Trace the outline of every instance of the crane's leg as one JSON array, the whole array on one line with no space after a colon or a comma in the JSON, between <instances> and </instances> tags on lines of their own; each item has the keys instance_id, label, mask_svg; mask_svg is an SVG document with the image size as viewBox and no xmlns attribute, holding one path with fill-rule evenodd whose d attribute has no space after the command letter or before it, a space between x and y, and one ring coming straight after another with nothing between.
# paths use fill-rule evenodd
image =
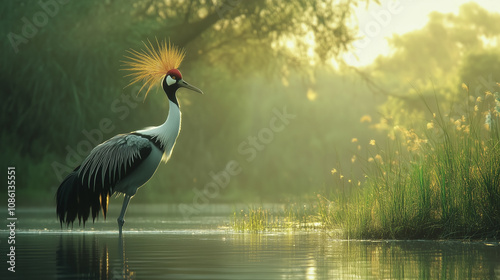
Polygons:
<instances>
[{"instance_id":1,"label":"crane's leg","mask_svg":"<svg viewBox=\"0 0 500 280\"><path fill-rule=\"evenodd\" d=\"M119 233L121 236L122 232L122 228L124 223L125 223L124 218L127 208L131 198L131 196L127 195L126 194L123 202L122 209L120 215L117 220L119 228Z\"/></svg>"}]
</instances>

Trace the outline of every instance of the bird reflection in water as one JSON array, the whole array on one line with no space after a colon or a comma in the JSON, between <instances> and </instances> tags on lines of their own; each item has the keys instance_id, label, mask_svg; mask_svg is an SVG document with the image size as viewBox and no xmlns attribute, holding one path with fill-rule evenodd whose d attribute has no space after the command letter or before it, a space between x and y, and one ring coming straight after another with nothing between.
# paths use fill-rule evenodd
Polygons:
<instances>
[{"instance_id":1,"label":"bird reflection in water","mask_svg":"<svg viewBox=\"0 0 500 280\"><path fill-rule=\"evenodd\" d=\"M121 234L118 239L114 238L108 238L104 235L88 234L81 234L75 235L71 235L61 235L56 253L57 276L61 279L135 279L135 273L129 269L125 252L125 241ZM118 242L117 246L111 243L117 244L114 242Z\"/></svg>"}]
</instances>

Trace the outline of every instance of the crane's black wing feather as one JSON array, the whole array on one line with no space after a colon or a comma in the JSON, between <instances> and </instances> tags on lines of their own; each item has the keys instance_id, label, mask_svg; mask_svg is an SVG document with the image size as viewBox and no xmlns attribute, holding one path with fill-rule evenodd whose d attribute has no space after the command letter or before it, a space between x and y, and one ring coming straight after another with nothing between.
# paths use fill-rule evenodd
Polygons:
<instances>
[{"instance_id":1,"label":"crane's black wing feather","mask_svg":"<svg viewBox=\"0 0 500 280\"><path fill-rule=\"evenodd\" d=\"M71 224L78 217L79 221L84 223L89 217L92 211L93 222L102 208L104 218L106 216L109 198L114 193L114 188L120 180L135 170L150 154L152 150L152 144L148 139L136 134L122 134L116 136L101 144L95 147L81 165L75 169L72 173L67 176L60 186L57 193L57 213L61 223Z\"/></svg>"}]
</instances>

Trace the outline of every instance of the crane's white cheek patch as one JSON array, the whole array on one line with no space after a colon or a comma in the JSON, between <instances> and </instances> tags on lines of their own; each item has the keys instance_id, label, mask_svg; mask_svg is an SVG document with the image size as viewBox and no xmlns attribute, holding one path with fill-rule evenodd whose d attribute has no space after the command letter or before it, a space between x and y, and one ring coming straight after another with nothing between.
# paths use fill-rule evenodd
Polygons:
<instances>
[{"instance_id":1,"label":"crane's white cheek patch","mask_svg":"<svg viewBox=\"0 0 500 280\"><path fill-rule=\"evenodd\" d=\"M170 75L168 75L166 79L166 81L169 86L177 82L175 81L177 80L172 79Z\"/></svg>"}]
</instances>

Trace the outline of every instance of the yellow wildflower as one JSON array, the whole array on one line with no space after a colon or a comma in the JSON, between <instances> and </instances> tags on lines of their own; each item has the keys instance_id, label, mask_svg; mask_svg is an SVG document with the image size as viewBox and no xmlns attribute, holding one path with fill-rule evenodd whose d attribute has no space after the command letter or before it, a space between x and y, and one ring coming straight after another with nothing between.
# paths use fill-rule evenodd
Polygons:
<instances>
[{"instance_id":1,"label":"yellow wildflower","mask_svg":"<svg viewBox=\"0 0 500 280\"><path fill-rule=\"evenodd\" d=\"M334 167L331 171L332 176L333 174L337 173L337 171Z\"/></svg>"},{"instance_id":2,"label":"yellow wildflower","mask_svg":"<svg viewBox=\"0 0 500 280\"><path fill-rule=\"evenodd\" d=\"M470 130L470 125L465 126L464 124L463 129L463 131L468 134L469 134Z\"/></svg>"},{"instance_id":3,"label":"yellow wildflower","mask_svg":"<svg viewBox=\"0 0 500 280\"><path fill-rule=\"evenodd\" d=\"M480 103L482 100L482 99L479 95L476 100L476 103Z\"/></svg>"},{"instance_id":4,"label":"yellow wildflower","mask_svg":"<svg viewBox=\"0 0 500 280\"><path fill-rule=\"evenodd\" d=\"M358 142L358 139L356 138L352 138L351 142L353 143Z\"/></svg>"},{"instance_id":5,"label":"yellow wildflower","mask_svg":"<svg viewBox=\"0 0 500 280\"><path fill-rule=\"evenodd\" d=\"M433 129L434 127L434 123L433 122L429 122L428 124L427 122L427 129Z\"/></svg>"},{"instance_id":6,"label":"yellow wildflower","mask_svg":"<svg viewBox=\"0 0 500 280\"><path fill-rule=\"evenodd\" d=\"M354 163L355 162L357 157L355 156L357 155L353 155L351 159L351 162Z\"/></svg>"},{"instance_id":7,"label":"yellow wildflower","mask_svg":"<svg viewBox=\"0 0 500 280\"><path fill-rule=\"evenodd\" d=\"M467 85L464 83L462 83L462 89L466 90L467 92L469 90Z\"/></svg>"},{"instance_id":8,"label":"yellow wildflower","mask_svg":"<svg viewBox=\"0 0 500 280\"><path fill-rule=\"evenodd\" d=\"M369 144L373 146L375 146L376 145L375 140L371 139L373 140L370 140Z\"/></svg>"},{"instance_id":9,"label":"yellow wildflower","mask_svg":"<svg viewBox=\"0 0 500 280\"><path fill-rule=\"evenodd\" d=\"M366 122L370 123L372 120L372 119L369 115L365 115L361 117L360 122L362 123Z\"/></svg>"}]
</instances>

